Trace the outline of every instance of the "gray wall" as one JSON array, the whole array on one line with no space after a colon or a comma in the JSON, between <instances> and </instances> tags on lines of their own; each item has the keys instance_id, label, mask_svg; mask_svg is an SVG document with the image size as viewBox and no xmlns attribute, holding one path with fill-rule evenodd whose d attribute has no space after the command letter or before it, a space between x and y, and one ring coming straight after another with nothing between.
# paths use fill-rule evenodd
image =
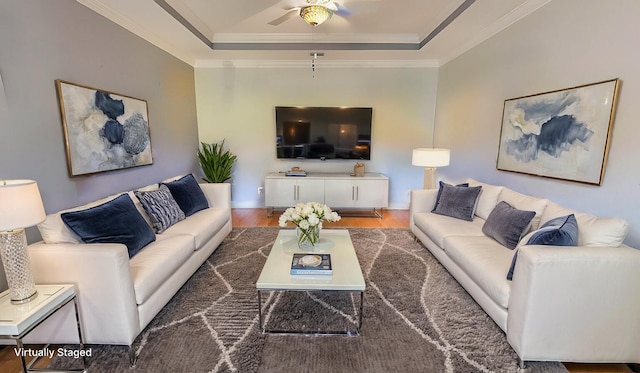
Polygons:
<instances>
[{"instance_id":1,"label":"gray wall","mask_svg":"<svg viewBox=\"0 0 640 373\"><path fill-rule=\"evenodd\" d=\"M451 148L451 166L442 169L441 174L453 182L469 176L486 182L506 185L524 193L548 198L568 207L598 215L625 218L630 224L630 232L626 241L629 245L640 248L640 170L638 166L640 129L636 119L640 117L640 106L636 103L640 93L640 50L636 47L640 36L640 2L633 0L618 0L614 2L589 1L587 6L583 0L564 0L552 2L478 46L440 68L436 112L436 138L439 146ZM620 77L622 82L605 175L601 186L595 186L495 170L504 100L559 89Z\"/></svg>"},{"instance_id":2,"label":"gray wall","mask_svg":"<svg viewBox=\"0 0 640 373\"><path fill-rule=\"evenodd\" d=\"M150 184L175 175L192 172L198 169L196 155L198 141L193 68L127 31L73 0L59 0L53 1L31 0L10 1L2 0L0 4L0 69L4 90L0 89L0 179L29 178L38 182L46 211L51 212L85 203L110 194ZM148 104L149 119L154 165L73 178L68 176L62 125L55 84L56 78L145 100ZM28 229L29 241L39 239L37 228ZM5 276L0 273L0 289Z\"/></svg>"}]
</instances>

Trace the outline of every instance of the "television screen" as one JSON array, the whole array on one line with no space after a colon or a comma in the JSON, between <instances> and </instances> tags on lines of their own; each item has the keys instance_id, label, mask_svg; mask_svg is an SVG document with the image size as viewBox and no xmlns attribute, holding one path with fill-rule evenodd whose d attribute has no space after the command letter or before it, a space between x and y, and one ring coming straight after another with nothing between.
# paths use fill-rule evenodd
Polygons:
<instances>
[{"instance_id":1,"label":"television screen","mask_svg":"<svg viewBox=\"0 0 640 373\"><path fill-rule=\"evenodd\" d=\"M349 159L369 160L371 153L372 108L338 107L283 107L277 106L275 110L276 120L276 136L277 158L282 159Z\"/></svg>"}]
</instances>

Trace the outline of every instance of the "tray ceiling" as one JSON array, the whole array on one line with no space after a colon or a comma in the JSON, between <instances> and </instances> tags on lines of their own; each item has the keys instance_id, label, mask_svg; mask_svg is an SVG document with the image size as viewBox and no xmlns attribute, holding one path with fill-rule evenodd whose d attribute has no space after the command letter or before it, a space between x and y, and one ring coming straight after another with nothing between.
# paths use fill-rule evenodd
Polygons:
<instances>
[{"instance_id":1,"label":"tray ceiling","mask_svg":"<svg viewBox=\"0 0 640 373\"><path fill-rule=\"evenodd\" d=\"M310 55L315 52L325 53L318 62L326 66L387 66L418 67L439 66L454 58L546 4L551 0L347 0L337 1L340 7L349 10L339 12L321 25L312 27L298 16L299 10L291 8L307 5L305 0L98 0L76 0L82 4L180 59L196 67L243 66L308 66Z\"/></svg>"}]
</instances>

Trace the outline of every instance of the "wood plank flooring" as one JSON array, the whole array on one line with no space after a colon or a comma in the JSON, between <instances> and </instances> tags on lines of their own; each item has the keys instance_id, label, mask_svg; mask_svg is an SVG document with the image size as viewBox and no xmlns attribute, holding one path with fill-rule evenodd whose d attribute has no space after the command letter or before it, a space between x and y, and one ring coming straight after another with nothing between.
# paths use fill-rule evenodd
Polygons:
<instances>
[{"instance_id":1,"label":"wood plank flooring","mask_svg":"<svg viewBox=\"0 0 640 373\"><path fill-rule=\"evenodd\" d=\"M340 211L341 220L334 223L323 222L323 226L327 228L349 227L356 228L408 228L409 224L409 214L408 210L384 210L382 213L383 218L371 217L373 211L367 211L363 212L359 211ZM283 210L274 210L271 216L268 216L266 209L233 209L232 213L233 227L250 227L263 226L278 227L278 220Z\"/></svg>"},{"instance_id":2,"label":"wood plank flooring","mask_svg":"<svg viewBox=\"0 0 640 373\"><path fill-rule=\"evenodd\" d=\"M408 210L383 210L383 218L369 217L363 217L362 214L353 214L353 216L347 212L340 212L343 217L339 222L325 224L325 227L382 228L409 228L409 214ZM245 227L266 226L277 227L279 217L282 211L273 211L272 215L268 217L266 209L232 209L233 227ZM625 364L584 364L564 363L570 373L632 373L633 371ZM17 373L21 371L19 359L15 355L13 351L13 346L7 346L0 349L0 372L7 373Z\"/></svg>"}]
</instances>

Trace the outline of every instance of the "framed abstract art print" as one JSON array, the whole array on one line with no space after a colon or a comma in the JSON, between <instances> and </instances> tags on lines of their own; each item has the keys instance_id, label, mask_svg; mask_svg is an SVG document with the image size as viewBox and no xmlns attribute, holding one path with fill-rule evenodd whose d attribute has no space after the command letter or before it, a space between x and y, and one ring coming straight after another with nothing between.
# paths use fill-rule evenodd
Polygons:
<instances>
[{"instance_id":1,"label":"framed abstract art print","mask_svg":"<svg viewBox=\"0 0 640 373\"><path fill-rule=\"evenodd\" d=\"M61 113L69 172L70 176L77 176L153 164L147 105L146 101L123 95L71 83L56 79L57 90Z\"/></svg>"},{"instance_id":2,"label":"framed abstract art print","mask_svg":"<svg viewBox=\"0 0 640 373\"><path fill-rule=\"evenodd\" d=\"M619 85L619 78L591 84L505 100L496 169L597 185L601 185L606 163L613 124Z\"/></svg>"}]
</instances>

